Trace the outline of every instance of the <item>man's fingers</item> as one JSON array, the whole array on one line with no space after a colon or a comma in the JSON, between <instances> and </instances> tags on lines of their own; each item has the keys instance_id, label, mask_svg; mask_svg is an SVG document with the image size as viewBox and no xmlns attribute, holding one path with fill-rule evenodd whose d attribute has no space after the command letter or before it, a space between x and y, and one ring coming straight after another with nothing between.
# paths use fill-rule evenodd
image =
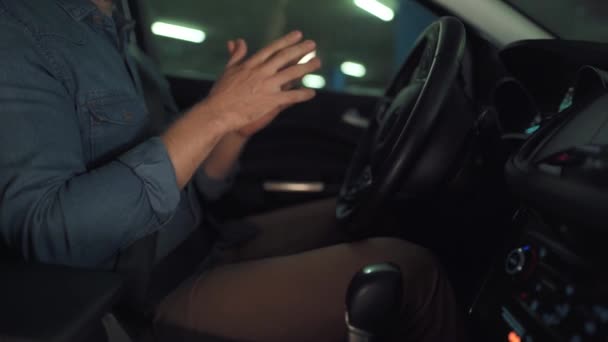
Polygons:
<instances>
[{"instance_id":1,"label":"man's fingers","mask_svg":"<svg viewBox=\"0 0 608 342\"><path fill-rule=\"evenodd\" d=\"M300 85L301 81L301 78L290 81L284 85L280 88L284 91L291 90L296 88ZM298 65L298 63L301 59L302 58L297 58L288 63L283 69L279 70L279 72L280 72L294 66Z\"/></svg>"},{"instance_id":2,"label":"man's fingers","mask_svg":"<svg viewBox=\"0 0 608 342\"><path fill-rule=\"evenodd\" d=\"M281 51L274 56L268 61L264 67L273 73L284 68L289 65L295 60L299 60L306 55L316 49L316 42L309 40L301 43L285 49Z\"/></svg>"},{"instance_id":3,"label":"man's fingers","mask_svg":"<svg viewBox=\"0 0 608 342\"><path fill-rule=\"evenodd\" d=\"M235 43L234 51L226 67L230 67L235 65L239 63L246 57L248 48L246 42L242 39L238 39Z\"/></svg>"},{"instance_id":4,"label":"man's fingers","mask_svg":"<svg viewBox=\"0 0 608 342\"><path fill-rule=\"evenodd\" d=\"M321 68L321 60L318 58L314 58L308 62L304 64L299 64L288 68L280 72L275 76L275 80L282 86L289 83L299 79L303 77L307 74L311 73Z\"/></svg>"},{"instance_id":5,"label":"man's fingers","mask_svg":"<svg viewBox=\"0 0 608 342\"><path fill-rule=\"evenodd\" d=\"M281 87L281 90L286 91L295 89L300 83L300 79L296 80L289 82L285 84Z\"/></svg>"},{"instance_id":6,"label":"man's fingers","mask_svg":"<svg viewBox=\"0 0 608 342\"><path fill-rule=\"evenodd\" d=\"M314 98L316 94L315 90L309 89L299 89L283 92L281 96L281 101L280 106L291 106L291 105L308 101Z\"/></svg>"},{"instance_id":7,"label":"man's fingers","mask_svg":"<svg viewBox=\"0 0 608 342\"><path fill-rule=\"evenodd\" d=\"M230 55L231 57L234 53L234 52L236 45L234 40L229 40L227 43L227 47Z\"/></svg>"},{"instance_id":8,"label":"man's fingers","mask_svg":"<svg viewBox=\"0 0 608 342\"><path fill-rule=\"evenodd\" d=\"M284 66L280 69L278 70L280 71L289 67L296 65L301 61L303 57L302 56L298 56L290 61ZM316 55L316 51L313 51L315 54Z\"/></svg>"},{"instance_id":9,"label":"man's fingers","mask_svg":"<svg viewBox=\"0 0 608 342\"><path fill-rule=\"evenodd\" d=\"M299 42L303 37L302 33L299 31L294 31L275 41L268 46L261 50L249 59L247 63L251 66L256 66L261 64L268 60L272 56L278 52Z\"/></svg>"}]
</instances>

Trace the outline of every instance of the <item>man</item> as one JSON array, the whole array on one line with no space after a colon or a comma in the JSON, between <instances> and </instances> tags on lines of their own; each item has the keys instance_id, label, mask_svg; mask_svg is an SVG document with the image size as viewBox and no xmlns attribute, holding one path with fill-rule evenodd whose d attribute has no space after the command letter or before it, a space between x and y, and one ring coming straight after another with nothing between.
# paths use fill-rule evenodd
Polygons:
<instances>
[{"instance_id":1,"label":"man","mask_svg":"<svg viewBox=\"0 0 608 342\"><path fill-rule=\"evenodd\" d=\"M292 63L315 49L315 42L303 41L302 32L292 32L249 57L244 40L228 42L230 57L225 70L208 97L189 110L159 136L152 136L136 69L125 53L128 23L114 12L110 0L0 0L0 233L5 243L28 260L91 268L110 268L118 254L134 242L157 231L160 259L195 229L206 229L202 201L216 198L248 138L269 124L284 108L314 98L312 89L289 89L288 84L321 67L319 58L299 66ZM189 331L200 331L239 340L282 341L340 340L344 339L343 302L347 285L357 270L370 263L393 261L404 270L405 297L398 337L410 341L455 341L460 337L453 297L446 278L434 258L424 249L400 240L382 239L338 244L333 223L333 207L319 203L248 220L259 228L258 237L227 252L223 261L194 276L161 303L157 320L170 323Z\"/></svg>"}]
</instances>

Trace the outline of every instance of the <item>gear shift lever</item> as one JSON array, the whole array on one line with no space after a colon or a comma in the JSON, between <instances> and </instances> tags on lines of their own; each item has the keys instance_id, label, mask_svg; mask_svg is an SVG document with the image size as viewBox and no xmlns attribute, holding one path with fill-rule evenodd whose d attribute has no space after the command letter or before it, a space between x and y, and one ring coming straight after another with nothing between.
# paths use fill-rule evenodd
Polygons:
<instances>
[{"instance_id":1,"label":"gear shift lever","mask_svg":"<svg viewBox=\"0 0 608 342\"><path fill-rule=\"evenodd\" d=\"M346 322L348 329L348 342L365 342L376 341L388 331L397 318L401 309L403 293L402 275L400 270L396 265L388 263L366 266L354 276L348 289L346 300Z\"/></svg>"}]
</instances>

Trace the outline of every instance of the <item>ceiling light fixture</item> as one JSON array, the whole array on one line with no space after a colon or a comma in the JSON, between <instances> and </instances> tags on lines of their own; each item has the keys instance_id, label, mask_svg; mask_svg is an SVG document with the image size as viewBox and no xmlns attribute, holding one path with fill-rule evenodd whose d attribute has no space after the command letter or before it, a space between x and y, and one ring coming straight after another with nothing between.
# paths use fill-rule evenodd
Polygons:
<instances>
[{"instance_id":1,"label":"ceiling light fixture","mask_svg":"<svg viewBox=\"0 0 608 342\"><path fill-rule=\"evenodd\" d=\"M177 25L167 23L163 22L155 22L151 27L152 32L156 35L190 42L195 43L202 43L206 39L206 35L204 31L200 30Z\"/></svg>"},{"instance_id":2,"label":"ceiling light fixture","mask_svg":"<svg viewBox=\"0 0 608 342\"><path fill-rule=\"evenodd\" d=\"M393 20L395 16L394 11L389 7L381 3L377 0L354 0L355 5L384 21L389 22Z\"/></svg>"},{"instance_id":3,"label":"ceiling light fixture","mask_svg":"<svg viewBox=\"0 0 608 342\"><path fill-rule=\"evenodd\" d=\"M360 78L364 77L366 74L366 67L362 64L350 61L345 61L347 62L342 63L341 68L342 73L349 76Z\"/></svg>"},{"instance_id":4,"label":"ceiling light fixture","mask_svg":"<svg viewBox=\"0 0 608 342\"><path fill-rule=\"evenodd\" d=\"M303 64L307 63L311 60L316 57L316 51L312 51L303 57L298 63L299 64Z\"/></svg>"},{"instance_id":5,"label":"ceiling light fixture","mask_svg":"<svg viewBox=\"0 0 608 342\"><path fill-rule=\"evenodd\" d=\"M325 87L326 85L326 81L324 77L320 75L313 74L309 74L309 75L304 76L302 80L303 85L309 88L317 89L321 89Z\"/></svg>"}]
</instances>

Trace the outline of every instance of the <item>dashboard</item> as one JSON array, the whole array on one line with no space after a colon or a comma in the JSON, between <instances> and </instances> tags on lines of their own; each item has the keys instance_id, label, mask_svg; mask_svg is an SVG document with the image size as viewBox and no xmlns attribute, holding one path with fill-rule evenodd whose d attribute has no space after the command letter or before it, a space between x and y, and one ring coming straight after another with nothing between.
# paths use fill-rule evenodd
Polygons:
<instances>
[{"instance_id":1,"label":"dashboard","mask_svg":"<svg viewBox=\"0 0 608 342\"><path fill-rule=\"evenodd\" d=\"M479 340L516 342L551 341L579 342L588 341L608 341L608 71L608 47L589 43L554 41L528 41L508 47L500 55L512 75L499 82L494 91L493 102L504 139L519 141L518 147L506 163L505 174L509 188L518 200L519 208L510 223L510 231L496 261L470 311L471 316L484 327Z\"/></svg>"}]
</instances>

